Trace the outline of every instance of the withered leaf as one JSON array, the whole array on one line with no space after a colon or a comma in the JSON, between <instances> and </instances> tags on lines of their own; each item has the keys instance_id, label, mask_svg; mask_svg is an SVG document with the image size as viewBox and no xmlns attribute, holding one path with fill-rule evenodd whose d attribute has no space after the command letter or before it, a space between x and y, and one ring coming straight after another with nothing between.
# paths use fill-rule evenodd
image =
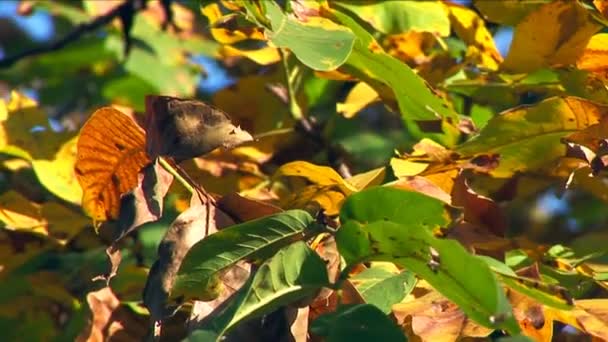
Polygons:
<instances>
[{"instance_id":1,"label":"withered leaf","mask_svg":"<svg viewBox=\"0 0 608 342\"><path fill-rule=\"evenodd\" d=\"M138 175L138 182L136 188L122 196L120 202L120 211L118 220L117 229L113 234L113 239L112 243L106 250L110 263L110 269L109 274L95 279L104 279L108 284L111 278L116 275L121 259L121 255L118 244L124 237L145 223L156 221L162 216L163 208L163 200L173 180L173 176L160 165L158 159L144 167Z\"/></svg>"},{"instance_id":2,"label":"withered leaf","mask_svg":"<svg viewBox=\"0 0 608 342\"><path fill-rule=\"evenodd\" d=\"M223 211L238 222L244 222L271 215L283 211L282 209L271 204L241 196L237 193L231 193L221 197L217 202L217 206Z\"/></svg>"},{"instance_id":3,"label":"withered leaf","mask_svg":"<svg viewBox=\"0 0 608 342\"><path fill-rule=\"evenodd\" d=\"M455 182L452 192L452 205L464 208L464 218L467 222L481 225L494 234L498 236L504 236L507 229L506 218L501 208L491 199L478 194L470 188L464 175L460 173Z\"/></svg>"},{"instance_id":4,"label":"withered leaf","mask_svg":"<svg viewBox=\"0 0 608 342\"><path fill-rule=\"evenodd\" d=\"M201 196L197 195L192 196L190 208L180 214L168 229L158 248L158 258L150 270L143 294L144 305L150 310L151 320L156 323L173 314L181 303L167 303L177 273L185 255L192 246L209 234L214 233L220 227L224 227L234 223L230 218L215 206L207 196ZM222 285L218 278L208 293L201 288L201 292L192 296L200 299L213 299L219 295Z\"/></svg>"},{"instance_id":5,"label":"withered leaf","mask_svg":"<svg viewBox=\"0 0 608 342\"><path fill-rule=\"evenodd\" d=\"M231 148L245 142L253 140L252 136L238 126L234 126L226 113L205 103L199 101L182 99L166 96L158 96L148 95L146 99L146 129L148 136L146 143L146 149L149 155L155 157L159 155L172 157L179 161L190 159L210 152L218 147Z\"/></svg>"},{"instance_id":6,"label":"withered leaf","mask_svg":"<svg viewBox=\"0 0 608 342\"><path fill-rule=\"evenodd\" d=\"M143 130L130 118L116 109L109 107L103 107L94 112L81 130L77 146L77 158L75 166L76 176L83 190L82 207L95 221L99 222L118 217L121 195L133 189L137 184L137 175L142 167L151 161L144 151L145 137Z\"/></svg>"}]
</instances>

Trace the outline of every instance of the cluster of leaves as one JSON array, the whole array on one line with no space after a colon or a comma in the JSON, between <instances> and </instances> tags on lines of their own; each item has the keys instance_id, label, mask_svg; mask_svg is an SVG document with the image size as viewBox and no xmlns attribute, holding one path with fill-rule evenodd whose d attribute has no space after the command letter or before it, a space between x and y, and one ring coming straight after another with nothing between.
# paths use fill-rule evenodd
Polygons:
<instances>
[{"instance_id":1,"label":"cluster of leaves","mask_svg":"<svg viewBox=\"0 0 608 342\"><path fill-rule=\"evenodd\" d=\"M603 1L474 1L471 8L447 2L381 1L221 1L200 4L209 29L197 28L194 8L165 1L150 2L144 11L133 15L127 36L114 29L55 52L16 64L2 74L11 86L37 84L41 102L63 106L73 98L85 98L89 109L109 100L119 106L98 108L77 131L51 126L44 108L17 91L0 104L0 147L4 180L0 203L1 285L0 323L13 339L60 340L142 339L146 336L202 341L231 340L403 340L414 337L427 341L503 337L548 341L559 335L578 334L608 341L608 273L604 206L608 198L605 176L608 132L608 33L608 8ZM211 100L219 109L200 102L150 94L192 97L198 72L186 58L189 53L205 53L223 61L237 79L234 85L212 95ZM42 4L69 21L105 13L115 5L85 0L81 9L60 3ZM564 224L530 205L549 191L572 197ZM504 60L493 43L491 31L501 26L514 26L512 46ZM160 14L169 4L176 24L168 27ZM129 54L115 47L128 36ZM52 67L63 62L75 68L70 72ZM73 85L92 77L93 88Z\"/></svg>"}]
</instances>

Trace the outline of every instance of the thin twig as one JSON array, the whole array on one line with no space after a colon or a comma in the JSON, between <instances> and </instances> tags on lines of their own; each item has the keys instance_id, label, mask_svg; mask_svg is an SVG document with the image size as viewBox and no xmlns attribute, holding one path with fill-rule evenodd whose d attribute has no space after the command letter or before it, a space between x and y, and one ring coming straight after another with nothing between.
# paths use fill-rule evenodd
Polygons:
<instances>
[{"instance_id":1,"label":"thin twig","mask_svg":"<svg viewBox=\"0 0 608 342\"><path fill-rule=\"evenodd\" d=\"M168 172L181 184L192 194L198 193L197 192L197 190L183 177L182 176L172 165L170 165L168 161L162 157L159 157L158 160L160 165Z\"/></svg>"},{"instance_id":2,"label":"thin twig","mask_svg":"<svg viewBox=\"0 0 608 342\"><path fill-rule=\"evenodd\" d=\"M75 41L81 38L84 34L92 32L108 24L114 19L119 17L125 13L130 11L134 12L145 8L146 0L129 0L113 9L109 12L96 18L89 22L77 25L73 30L57 40L47 45L39 46L26 50L20 52L0 60L0 68L7 68L24 58L58 50Z\"/></svg>"}]
</instances>

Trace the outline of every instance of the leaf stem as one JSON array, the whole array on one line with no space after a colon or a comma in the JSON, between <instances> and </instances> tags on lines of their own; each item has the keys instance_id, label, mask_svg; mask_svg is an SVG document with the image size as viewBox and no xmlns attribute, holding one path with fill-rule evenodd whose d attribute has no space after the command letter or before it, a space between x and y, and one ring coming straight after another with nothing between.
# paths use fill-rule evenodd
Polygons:
<instances>
[{"instance_id":1,"label":"leaf stem","mask_svg":"<svg viewBox=\"0 0 608 342\"><path fill-rule=\"evenodd\" d=\"M298 104L296 98L295 90L291 81L290 68L289 69L288 57L283 48L279 48L278 50L282 60L285 79L285 84L287 89L289 102L288 104L290 113L295 120L302 120L303 116L302 110Z\"/></svg>"},{"instance_id":2,"label":"leaf stem","mask_svg":"<svg viewBox=\"0 0 608 342\"><path fill-rule=\"evenodd\" d=\"M196 189L171 165L169 163L166 159L162 157L158 157L158 161L161 166L168 172L192 194L196 194Z\"/></svg>"}]
</instances>

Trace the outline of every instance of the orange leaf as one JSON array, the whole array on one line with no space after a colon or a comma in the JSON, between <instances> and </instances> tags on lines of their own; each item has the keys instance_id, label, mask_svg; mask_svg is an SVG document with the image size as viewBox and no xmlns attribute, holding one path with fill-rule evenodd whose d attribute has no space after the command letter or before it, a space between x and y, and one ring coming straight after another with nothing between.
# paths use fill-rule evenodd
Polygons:
<instances>
[{"instance_id":1,"label":"orange leaf","mask_svg":"<svg viewBox=\"0 0 608 342\"><path fill-rule=\"evenodd\" d=\"M137 176L141 168L150 162L149 158L145 152L145 135L142 129L131 119L120 111L110 107L103 107L94 112L81 130L77 148L76 175L83 190L82 207L96 222L118 217L120 198L121 194L128 192L137 185Z\"/></svg>"}]
</instances>

